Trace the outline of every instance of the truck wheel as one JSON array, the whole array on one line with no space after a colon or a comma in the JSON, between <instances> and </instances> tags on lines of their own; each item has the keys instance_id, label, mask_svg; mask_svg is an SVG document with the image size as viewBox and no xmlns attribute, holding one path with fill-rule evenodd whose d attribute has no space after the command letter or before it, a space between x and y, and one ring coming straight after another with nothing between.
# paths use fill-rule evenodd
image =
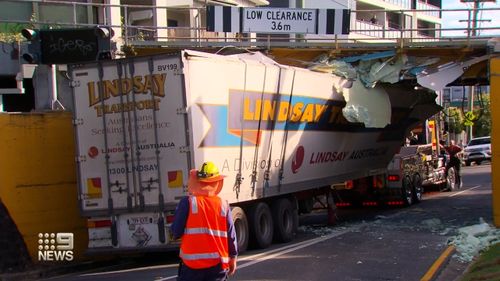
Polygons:
<instances>
[{"instance_id":1,"label":"truck wheel","mask_svg":"<svg viewBox=\"0 0 500 281\"><path fill-rule=\"evenodd\" d=\"M290 242L293 238L295 226L295 222L294 213L296 213L292 206L291 202L286 198L281 198L274 201L271 209L274 225L274 240L277 242L281 242L283 243Z\"/></svg>"},{"instance_id":2,"label":"truck wheel","mask_svg":"<svg viewBox=\"0 0 500 281\"><path fill-rule=\"evenodd\" d=\"M423 188L422 184L422 180L419 174L415 174L413 180L413 199L415 203L418 203L422 201Z\"/></svg>"},{"instance_id":3,"label":"truck wheel","mask_svg":"<svg viewBox=\"0 0 500 281\"><path fill-rule=\"evenodd\" d=\"M450 167L447 172L446 179L446 191L454 191L456 188L456 170L452 167Z\"/></svg>"},{"instance_id":4,"label":"truck wheel","mask_svg":"<svg viewBox=\"0 0 500 281\"><path fill-rule=\"evenodd\" d=\"M273 221L272 217L271 212L267 204L263 202L259 202L254 206L250 209L249 218L249 224L251 232L251 236L253 244L258 248L266 248L270 246L272 242L273 236Z\"/></svg>"},{"instance_id":5,"label":"truck wheel","mask_svg":"<svg viewBox=\"0 0 500 281\"><path fill-rule=\"evenodd\" d=\"M413 198L412 185L411 180L409 176L406 176L403 178L401 191L402 199L403 201L406 206L410 206L413 202Z\"/></svg>"},{"instance_id":6,"label":"truck wheel","mask_svg":"<svg viewBox=\"0 0 500 281\"><path fill-rule=\"evenodd\" d=\"M231 211L234 224L234 226L236 233L238 249L238 252L242 253L245 252L248 246L249 238L249 229L247 217L243 209L239 207L234 207Z\"/></svg>"}]
</instances>

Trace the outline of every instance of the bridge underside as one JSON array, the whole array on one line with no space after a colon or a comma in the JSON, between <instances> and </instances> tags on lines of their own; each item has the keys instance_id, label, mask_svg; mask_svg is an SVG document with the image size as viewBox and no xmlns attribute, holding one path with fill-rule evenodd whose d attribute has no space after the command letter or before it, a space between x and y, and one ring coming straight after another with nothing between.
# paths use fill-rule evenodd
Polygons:
<instances>
[{"instance_id":1,"label":"bridge underside","mask_svg":"<svg viewBox=\"0 0 500 281\"><path fill-rule=\"evenodd\" d=\"M166 42L156 45L147 45L143 46L138 42L133 42L139 44L133 46L138 55L147 55L172 52L184 49L191 49L222 54L227 54L240 53L246 51L260 51L271 57L279 63L301 67L306 67L312 62L318 59L318 57L326 55L332 59L336 59L340 60L351 57L388 52L392 51L396 54L403 54L410 58L416 58L423 62L428 58L429 64L425 67L438 69L442 66L448 65L452 63L456 63L460 64L468 59L481 57L491 53L495 45L488 41L476 41L474 42L423 42L419 44L406 46L396 44L380 43L364 43L334 44L311 47L284 47L280 46L267 48L260 47L236 46L229 46L222 47L218 45L214 46L187 47L177 44L174 46L164 45ZM463 74L448 85L455 86L489 85L489 60L487 59L463 68ZM405 79L412 79L410 76ZM243 43L249 44L247 42L238 42Z\"/></svg>"}]
</instances>

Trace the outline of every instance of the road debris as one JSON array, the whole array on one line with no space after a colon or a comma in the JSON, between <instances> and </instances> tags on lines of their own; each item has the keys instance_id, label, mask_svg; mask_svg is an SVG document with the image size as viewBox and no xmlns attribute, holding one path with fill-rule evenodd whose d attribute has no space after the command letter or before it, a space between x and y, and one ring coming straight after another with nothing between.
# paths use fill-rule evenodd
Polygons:
<instances>
[{"instance_id":1,"label":"road debris","mask_svg":"<svg viewBox=\"0 0 500 281\"><path fill-rule=\"evenodd\" d=\"M430 232L435 232L440 231L443 227L443 225L440 219L436 218L430 218L432 219L427 219L422 221L421 224L422 225L426 228L427 228L432 231Z\"/></svg>"},{"instance_id":2,"label":"road debris","mask_svg":"<svg viewBox=\"0 0 500 281\"><path fill-rule=\"evenodd\" d=\"M456 246L457 253L453 256L464 262L469 262L483 250L496 243L500 243L500 230L493 227L480 218L480 223L474 225L463 227L458 229L458 235L449 239L448 244Z\"/></svg>"}]
</instances>

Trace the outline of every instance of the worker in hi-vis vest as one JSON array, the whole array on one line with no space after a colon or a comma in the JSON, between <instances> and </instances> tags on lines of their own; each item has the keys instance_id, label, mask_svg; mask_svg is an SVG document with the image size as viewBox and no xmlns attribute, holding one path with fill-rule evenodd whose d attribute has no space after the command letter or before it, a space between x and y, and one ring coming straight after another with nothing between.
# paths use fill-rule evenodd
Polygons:
<instances>
[{"instance_id":1,"label":"worker in hi-vis vest","mask_svg":"<svg viewBox=\"0 0 500 281\"><path fill-rule=\"evenodd\" d=\"M211 162L205 162L199 170L192 169L189 174L188 189L190 195L181 199L175 212L174 221L171 228L174 239L181 238L180 256L181 260L178 273L178 280L187 280L191 281L202 280L226 280L228 275L233 275L236 269L237 251L237 243L236 234L229 205L227 201L221 199L218 195L222 189L224 176L220 175L217 166Z\"/></svg>"}]
</instances>

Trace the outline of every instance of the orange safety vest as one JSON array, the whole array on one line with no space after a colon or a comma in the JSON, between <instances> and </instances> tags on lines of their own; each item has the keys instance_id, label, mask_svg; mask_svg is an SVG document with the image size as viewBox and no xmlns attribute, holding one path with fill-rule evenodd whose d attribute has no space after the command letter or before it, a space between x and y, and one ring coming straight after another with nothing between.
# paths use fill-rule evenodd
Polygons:
<instances>
[{"instance_id":1,"label":"orange safety vest","mask_svg":"<svg viewBox=\"0 0 500 281\"><path fill-rule=\"evenodd\" d=\"M189 196L189 213L184 233L181 239L180 256L184 264L191 268L196 269L208 268L216 265L222 262L222 268L225 269L229 268L228 264L229 258L227 224L228 204L224 202L217 196Z\"/></svg>"}]
</instances>

